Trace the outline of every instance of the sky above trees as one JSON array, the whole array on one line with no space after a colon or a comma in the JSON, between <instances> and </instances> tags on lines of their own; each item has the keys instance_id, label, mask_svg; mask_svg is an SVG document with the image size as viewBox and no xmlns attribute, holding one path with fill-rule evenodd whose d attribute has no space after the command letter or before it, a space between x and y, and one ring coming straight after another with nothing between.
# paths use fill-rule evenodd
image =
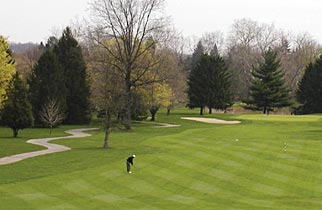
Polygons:
<instances>
[{"instance_id":1,"label":"sky above trees","mask_svg":"<svg viewBox=\"0 0 322 210\"><path fill-rule=\"evenodd\" d=\"M269 1L249 0L198 0L167 0L165 13L171 17L173 24L177 30L186 36L196 36L200 37L204 32L221 31L224 33L228 33L234 20L242 18L249 18L255 21L275 24L276 28L280 28L286 31L291 31L297 33L308 32L315 39L322 43L322 31L320 27L320 21L322 18L322 1L314 0L273 0ZM59 34L68 25L89 15L88 9L90 0L57 0L53 1L35 0L13 0L2 2L0 9L1 16L0 21L1 30L0 34L9 38L9 41L20 42L36 42L45 41L49 36Z\"/></svg>"}]
</instances>

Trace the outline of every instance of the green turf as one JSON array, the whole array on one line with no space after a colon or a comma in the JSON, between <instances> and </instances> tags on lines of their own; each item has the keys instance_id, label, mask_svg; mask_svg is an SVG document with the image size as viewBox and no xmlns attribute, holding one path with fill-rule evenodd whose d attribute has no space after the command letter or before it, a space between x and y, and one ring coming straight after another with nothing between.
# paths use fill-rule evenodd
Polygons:
<instances>
[{"instance_id":1,"label":"green turf","mask_svg":"<svg viewBox=\"0 0 322 210\"><path fill-rule=\"evenodd\" d=\"M242 120L242 125L217 125L181 120L180 116L197 116L198 111L180 110L168 117L159 112L157 122L176 123L183 126L174 128L160 128L134 123L132 131L123 131L115 129L111 134L110 149L106 150L102 149L103 131L92 131L93 136L88 138L58 140L54 142L72 147L71 151L64 152L37 157L6 166L0 166L0 209L161 209L322 209L322 116L317 115L305 116L225 115L208 115L204 117L216 117L221 119ZM127 174L125 170L125 158L133 153L137 155L134 161L133 174ZM29 137L33 132L47 135L45 131L40 129L32 129L22 136ZM17 141L13 139L4 140L0 135L1 151L5 151L6 141ZM70 127L62 127L57 130L57 135L61 135L61 131ZM283 150L285 142L288 150ZM24 151L20 145L17 150ZM4 128L0 128L1 135Z\"/></svg>"}]
</instances>

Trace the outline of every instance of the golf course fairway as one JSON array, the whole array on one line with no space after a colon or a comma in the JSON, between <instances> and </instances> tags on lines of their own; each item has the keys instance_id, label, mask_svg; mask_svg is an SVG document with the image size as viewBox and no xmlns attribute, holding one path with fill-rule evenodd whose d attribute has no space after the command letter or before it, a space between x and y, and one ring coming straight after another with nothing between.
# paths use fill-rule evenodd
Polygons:
<instances>
[{"instance_id":1,"label":"golf course fairway","mask_svg":"<svg viewBox=\"0 0 322 210\"><path fill-rule=\"evenodd\" d=\"M87 132L93 136L82 138L54 140L53 143L70 147L72 150L31 158L11 164L0 166L0 210L33 210L126 209L148 210L181 209L291 209L322 209L322 115L299 116L211 114L203 117L232 121L237 120L241 124L212 124L181 119L183 117L200 117L196 111L181 109L168 116L164 113L158 113L157 122L178 125L174 127L159 127L149 123L133 123L133 129L129 131L113 129L111 135L108 149L102 149L104 134L103 129ZM53 131L51 137L47 129L27 129L20 132L20 138L10 138L11 130L0 127L0 157L43 149L45 148L25 143L29 139L63 136L65 130L80 128L80 126L61 126ZM131 174L126 173L125 159L132 154L136 155Z\"/></svg>"}]
</instances>

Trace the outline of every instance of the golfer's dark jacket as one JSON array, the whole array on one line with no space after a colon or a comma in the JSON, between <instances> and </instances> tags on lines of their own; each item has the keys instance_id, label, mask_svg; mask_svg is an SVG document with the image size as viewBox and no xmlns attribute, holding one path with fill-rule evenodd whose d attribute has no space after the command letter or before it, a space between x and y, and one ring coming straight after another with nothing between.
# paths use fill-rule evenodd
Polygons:
<instances>
[{"instance_id":1,"label":"golfer's dark jacket","mask_svg":"<svg viewBox=\"0 0 322 210\"><path fill-rule=\"evenodd\" d=\"M131 156L127 158L127 162L131 164L132 166L133 164L133 160L134 158L135 157Z\"/></svg>"}]
</instances>

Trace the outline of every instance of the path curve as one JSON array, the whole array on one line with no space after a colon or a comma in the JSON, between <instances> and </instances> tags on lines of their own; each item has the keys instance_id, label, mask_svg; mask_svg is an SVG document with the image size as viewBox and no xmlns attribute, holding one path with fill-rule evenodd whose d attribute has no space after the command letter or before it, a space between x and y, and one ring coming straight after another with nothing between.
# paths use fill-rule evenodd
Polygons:
<instances>
[{"instance_id":1,"label":"path curve","mask_svg":"<svg viewBox=\"0 0 322 210\"><path fill-rule=\"evenodd\" d=\"M57 137L51 138L35 139L31 139L26 142L32 144L47 147L47 149L43 150L19 154L0 158L0 165L4 165L14 163L25 159L42 155L60 152L71 150L69 147L61 145L50 143L48 143L49 141L61 139L80 138L91 136L91 134L83 133L84 131L97 130L97 128L86 128L82 129L75 129L66 131L64 132L70 134L73 136Z\"/></svg>"}]
</instances>

